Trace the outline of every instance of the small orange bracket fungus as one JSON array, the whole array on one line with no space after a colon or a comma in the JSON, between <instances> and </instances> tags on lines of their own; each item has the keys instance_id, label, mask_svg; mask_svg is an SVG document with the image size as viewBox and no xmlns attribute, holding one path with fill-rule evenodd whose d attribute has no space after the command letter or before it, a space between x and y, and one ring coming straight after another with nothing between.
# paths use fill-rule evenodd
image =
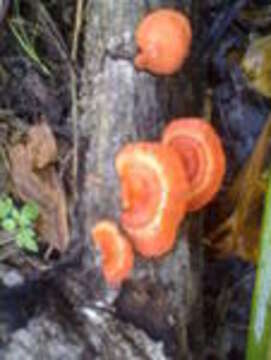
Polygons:
<instances>
[{"instance_id":1,"label":"small orange bracket fungus","mask_svg":"<svg viewBox=\"0 0 271 360\"><path fill-rule=\"evenodd\" d=\"M121 234L117 226L114 222L104 220L97 223L91 232L96 247L100 249L102 255L102 259L103 273L106 280L111 286L115 286L120 284L124 280L129 277L131 271L133 267L134 261L134 255L131 244L129 242L126 237Z\"/></svg>"},{"instance_id":2,"label":"small orange bracket fungus","mask_svg":"<svg viewBox=\"0 0 271 360\"><path fill-rule=\"evenodd\" d=\"M192 40L192 32L190 23L188 18L180 12L172 9L159 9L146 16L139 25L136 31L135 37L139 52L134 61L136 68L149 71L157 75L169 75L175 73L183 64L189 53Z\"/></svg>"},{"instance_id":3,"label":"small orange bracket fungus","mask_svg":"<svg viewBox=\"0 0 271 360\"><path fill-rule=\"evenodd\" d=\"M187 205L186 200L190 189L185 170L177 152L171 147L156 143L136 143L127 145L119 152L116 158L116 168L120 178L122 191L122 201L123 211L121 219L122 225L131 238L138 252L146 257L153 257L162 255L171 250L175 242L177 229L179 224L185 216Z\"/></svg>"},{"instance_id":4,"label":"small orange bracket fungus","mask_svg":"<svg viewBox=\"0 0 271 360\"><path fill-rule=\"evenodd\" d=\"M186 118L173 120L164 131L162 142L173 147L179 154L185 166L191 187L191 191L188 203L188 211L195 211L201 208L205 205L210 202L221 186L225 172L226 160L224 152L220 138L211 125L202 119L198 118Z\"/></svg>"}]
</instances>

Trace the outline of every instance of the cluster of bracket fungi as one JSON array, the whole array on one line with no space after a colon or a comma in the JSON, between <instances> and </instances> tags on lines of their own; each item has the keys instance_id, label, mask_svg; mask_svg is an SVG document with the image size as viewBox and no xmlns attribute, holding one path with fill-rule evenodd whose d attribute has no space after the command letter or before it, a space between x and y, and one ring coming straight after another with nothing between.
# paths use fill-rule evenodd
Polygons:
<instances>
[{"instance_id":1,"label":"cluster of bracket fungi","mask_svg":"<svg viewBox=\"0 0 271 360\"><path fill-rule=\"evenodd\" d=\"M134 261L134 249L143 257L152 258L161 256L171 251L176 243L178 228L183 221L187 213L197 211L210 202L219 190L223 180L226 164L225 154L219 137L211 125L202 118L193 118L173 119L164 130L160 141L154 142L136 142L125 145L118 153L115 160L115 167L120 180L121 188L122 213L120 220L122 231L117 224L110 220L100 220L91 231L93 241L102 254L103 272L106 281L113 286L118 285L130 275ZM188 18L178 11L167 9L159 9L146 16L139 25L135 36L139 51L135 59L135 67L140 70L146 70L156 75L169 75L179 71L189 53L192 37L192 31Z\"/></svg>"}]
</instances>

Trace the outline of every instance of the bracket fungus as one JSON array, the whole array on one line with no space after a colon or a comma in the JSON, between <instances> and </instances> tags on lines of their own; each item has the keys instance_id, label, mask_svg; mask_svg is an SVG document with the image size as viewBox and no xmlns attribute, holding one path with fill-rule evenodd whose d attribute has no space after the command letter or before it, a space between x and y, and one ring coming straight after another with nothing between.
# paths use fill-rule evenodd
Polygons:
<instances>
[{"instance_id":1,"label":"bracket fungus","mask_svg":"<svg viewBox=\"0 0 271 360\"><path fill-rule=\"evenodd\" d=\"M102 256L102 266L103 274L108 284L112 286L117 286L124 280L129 277L131 271L133 267L134 261L134 255L132 247L130 243L125 236L121 234L117 226L113 221L104 220L97 223L94 227L91 232L92 238L97 248L99 248L101 252Z\"/></svg>"},{"instance_id":2,"label":"bracket fungus","mask_svg":"<svg viewBox=\"0 0 271 360\"><path fill-rule=\"evenodd\" d=\"M139 25L136 31L135 37L139 52L134 61L136 68L149 71L157 75L169 75L175 73L183 64L189 53L192 40L192 32L190 23L188 18L180 12L172 9L159 9L146 16Z\"/></svg>"},{"instance_id":3,"label":"bracket fungus","mask_svg":"<svg viewBox=\"0 0 271 360\"><path fill-rule=\"evenodd\" d=\"M226 161L224 152L220 138L211 125L202 119L198 118L184 118L174 120L168 125L164 131L162 141L164 144L172 146L179 154L184 164L191 186L191 190L188 202L188 211L192 212L198 210L211 201L220 188L225 174Z\"/></svg>"},{"instance_id":4,"label":"bracket fungus","mask_svg":"<svg viewBox=\"0 0 271 360\"><path fill-rule=\"evenodd\" d=\"M176 240L176 234L178 226L185 216L187 208L187 199L190 189L185 170L177 152L170 147L159 143L141 143L127 144L117 155L116 160L116 167L121 183L123 212L121 218L121 222L124 229L129 235L132 240L137 251L142 255L146 257L154 257L162 255L171 250Z\"/></svg>"}]
</instances>

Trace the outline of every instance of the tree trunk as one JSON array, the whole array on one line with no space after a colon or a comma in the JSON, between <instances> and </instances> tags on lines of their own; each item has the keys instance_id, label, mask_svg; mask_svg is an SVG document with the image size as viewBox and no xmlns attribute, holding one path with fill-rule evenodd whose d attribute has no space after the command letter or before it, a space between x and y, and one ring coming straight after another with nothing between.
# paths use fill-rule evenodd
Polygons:
<instances>
[{"instance_id":1,"label":"tree trunk","mask_svg":"<svg viewBox=\"0 0 271 360\"><path fill-rule=\"evenodd\" d=\"M86 178L83 195L86 218L85 227L86 241L92 255L92 263L97 263L94 251L89 240L90 229L100 218L118 219L120 209L119 186L114 166L114 160L117 152L125 143L137 140L152 140L160 139L161 130L170 119L181 116L200 115L203 96L202 91L202 70L196 69L193 60L188 61L180 73L171 77L155 77L147 73L135 71L133 60L136 50L134 39L134 32L138 23L147 12L162 6L181 9L198 20L198 10L194 3L193 9L190 1L163 1L159 0L147 1L139 0L133 1L93 0L88 5L85 44L85 66L82 78L83 83L81 95L82 115L80 121L81 135L89 138L85 166ZM141 345L137 346L138 334L136 328L143 329L147 335L153 339L164 341L165 353L176 358L190 358L191 351L188 339L189 324L193 321L199 322L199 297L200 293L199 280L200 266L199 247L189 245L188 240L191 227L187 225L182 227L179 241L175 249L171 254L156 261L144 261L138 259L131 281L118 293L114 294L116 314L108 320L114 319L114 331L106 334L112 340L100 350L106 359L106 351L111 352L110 359L118 359L117 350L125 354L124 358L135 359L138 346L147 358L153 358L152 352L160 346L153 342L151 346ZM133 343L126 354L127 342L124 338L120 341L115 340L116 347L112 346L113 336L120 336L118 328L125 333L127 329L125 323L119 322L118 318L134 326L134 332L129 330L129 338ZM199 226L193 225L193 238L199 237ZM97 301L104 302L108 295L107 291ZM199 323L197 325L197 337L202 340ZM197 260L191 261L191 253ZM195 340L193 352L197 352ZM89 252L84 257L89 261Z\"/></svg>"}]
</instances>

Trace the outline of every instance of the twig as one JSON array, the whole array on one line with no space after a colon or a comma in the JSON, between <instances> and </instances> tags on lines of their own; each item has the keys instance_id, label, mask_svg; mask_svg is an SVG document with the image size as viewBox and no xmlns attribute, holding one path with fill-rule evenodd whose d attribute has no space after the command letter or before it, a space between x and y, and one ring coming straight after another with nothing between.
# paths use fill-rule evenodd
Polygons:
<instances>
[{"instance_id":1,"label":"twig","mask_svg":"<svg viewBox=\"0 0 271 360\"><path fill-rule=\"evenodd\" d=\"M70 68L71 64L68 47L67 46L55 23L52 19L46 8L40 0L34 1L28 0L28 4L36 10L38 24L35 24L36 28L38 29L40 33L48 42L52 41L61 58L66 62Z\"/></svg>"},{"instance_id":2,"label":"twig","mask_svg":"<svg viewBox=\"0 0 271 360\"><path fill-rule=\"evenodd\" d=\"M78 48L78 41L79 39L82 26L83 12L83 8L84 0L77 0L76 14L74 30L73 36L73 40L71 56L72 61L75 62L77 58Z\"/></svg>"},{"instance_id":3,"label":"twig","mask_svg":"<svg viewBox=\"0 0 271 360\"><path fill-rule=\"evenodd\" d=\"M71 83L71 90L72 106L71 113L72 119L73 141L73 152L72 173L73 183L74 197L74 201L76 201L78 194L77 184L78 162L78 151L79 147L78 132L78 103L77 82L77 77L75 72L73 68L72 67L70 71Z\"/></svg>"},{"instance_id":4,"label":"twig","mask_svg":"<svg viewBox=\"0 0 271 360\"><path fill-rule=\"evenodd\" d=\"M78 150L79 146L78 141L79 143L78 136L78 93L77 88L78 84L77 79L77 75L74 67L71 67L70 73L71 79L71 87L72 109L72 117L73 139L73 164L72 169L74 192L74 200L78 199L77 198L77 185L78 163ZM82 27L83 9L84 0L77 0L75 21L73 37L73 41L71 55L71 59L74 66L77 62L78 47L78 43Z\"/></svg>"}]
</instances>

